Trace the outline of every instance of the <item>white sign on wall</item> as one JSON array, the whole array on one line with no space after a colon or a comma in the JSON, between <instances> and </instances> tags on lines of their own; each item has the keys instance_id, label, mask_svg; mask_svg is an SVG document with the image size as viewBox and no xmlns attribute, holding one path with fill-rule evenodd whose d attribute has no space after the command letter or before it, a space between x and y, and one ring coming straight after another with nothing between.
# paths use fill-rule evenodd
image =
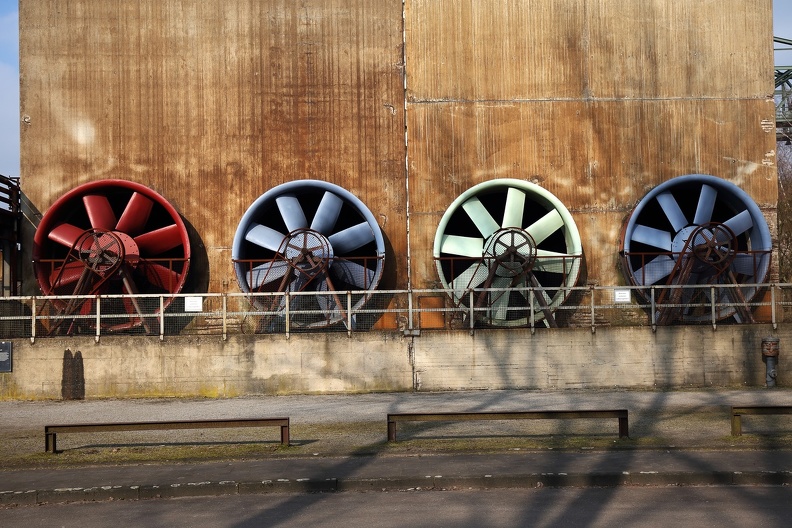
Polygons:
<instances>
[{"instance_id":1,"label":"white sign on wall","mask_svg":"<svg viewBox=\"0 0 792 528\"><path fill-rule=\"evenodd\" d=\"M203 298L200 296L189 296L185 298L185 312L202 312L203 308L202 309Z\"/></svg>"},{"instance_id":2,"label":"white sign on wall","mask_svg":"<svg viewBox=\"0 0 792 528\"><path fill-rule=\"evenodd\" d=\"M627 289L614 289L614 303L631 303L631 290Z\"/></svg>"}]
</instances>

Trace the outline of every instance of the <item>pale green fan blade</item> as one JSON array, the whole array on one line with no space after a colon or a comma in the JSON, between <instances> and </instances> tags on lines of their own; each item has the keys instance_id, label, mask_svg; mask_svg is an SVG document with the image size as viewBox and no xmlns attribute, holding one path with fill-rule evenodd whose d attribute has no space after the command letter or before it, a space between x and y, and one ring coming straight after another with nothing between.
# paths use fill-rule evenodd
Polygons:
<instances>
[{"instance_id":1,"label":"pale green fan blade","mask_svg":"<svg viewBox=\"0 0 792 528\"><path fill-rule=\"evenodd\" d=\"M478 258L482 257L484 249L484 238L475 238L452 235L445 235L442 240L441 247L441 252L450 255L462 256Z\"/></svg>"},{"instance_id":2,"label":"pale green fan blade","mask_svg":"<svg viewBox=\"0 0 792 528\"><path fill-rule=\"evenodd\" d=\"M490 292L490 300L491 312L490 317L495 320L506 320L508 315L509 302L510 298L510 291L507 290L503 291L494 291ZM511 278L499 277L493 281L492 288L508 288L511 283Z\"/></svg>"},{"instance_id":3,"label":"pale green fan blade","mask_svg":"<svg viewBox=\"0 0 792 528\"><path fill-rule=\"evenodd\" d=\"M561 253L538 249L537 252L537 258L534 264L534 269L540 271L552 273L566 274L570 272L574 265L577 256Z\"/></svg>"},{"instance_id":4,"label":"pale green fan blade","mask_svg":"<svg viewBox=\"0 0 792 528\"><path fill-rule=\"evenodd\" d=\"M450 284L457 296L463 295L465 291L479 286L487 279L489 271L487 267L480 263L475 263L457 276Z\"/></svg>"},{"instance_id":5,"label":"pale green fan blade","mask_svg":"<svg viewBox=\"0 0 792 528\"><path fill-rule=\"evenodd\" d=\"M561 216L557 210L553 209L526 229L537 245L543 241L549 236L564 226L564 222Z\"/></svg>"},{"instance_id":6,"label":"pale green fan blade","mask_svg":"<svg viewBox=\"0 0 792 528\"><path fill-rule=\"evenodd\" d=\"M462 206L483 237L486 238L493 234L500 227L477 197L474 197L465 202Z\"/></svg>"},{"instance_id":7,"label":"pale green fan blade","mask_svg":"<svg viewBox=\"0 0 792 528\"><path fill-rule=\"evenodd\" d=\"M519 189L511 187L508 190L502 226L503 228L512 227L522 228L522 221L525 203L525 192Z\"/></svg>"}]
</instances>

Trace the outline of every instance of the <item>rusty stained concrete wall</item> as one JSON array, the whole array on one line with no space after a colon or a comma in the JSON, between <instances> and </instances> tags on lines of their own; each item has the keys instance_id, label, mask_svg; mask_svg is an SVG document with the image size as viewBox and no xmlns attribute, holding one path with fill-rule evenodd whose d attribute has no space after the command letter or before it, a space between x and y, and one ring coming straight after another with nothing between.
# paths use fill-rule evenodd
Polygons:
<instances>
[{"instance_id":1,"label":"rusty stained concrete wall","mask_svg":"<svg viewBox=\"0 0 792 528\"><path fill-rule=\"evenodd\" d=\"M332 181L358 195L378 217L390 244L387 287L404 287L407 282L407 254L411 255L412 287L421 288L439 284L430 251L439 219L453 199L477 182L513 176L537 182L558 196L573 213L583 239L590 283L617 284L623 281L616 267L619 233L625 217L648 190L671 177L692 172L712 173L741 185L774 221L777 194L773 128L771 0L639 0L405 0L303 0L147 0L120 3L114 0L20 0L22 93L22 186L33 208L42 213L61 194L81 183L103 178L128 178L148 185L168 199L194 228L204 249L197 247L191 273L208 273L210 291L237 291L230 261L230 245L240 216L256 197L279 183L308 177ZM28 293L37 288L27 279Z\"/></svg>"},{"instance_id":2,"label":"rusty stained concrete wall","mask_svg":"<svg viewBox=\"0 0 792 528\"><path fill-rule=\"evenodd\" d=\"M351 339L342 334L293 334L290 338L280 335L232 336L225 342L218 336L174 336L162 342L155 337L103 337L99 343L85 337L20 340L15 345L13 373L0 373L0 400L60 399L64 382L64 350L81 351L85 399L124 397L229 397L260 394L286 394L495 389L631 388L638 389L709 387L765 387L766 369L761 356L761 340L771 334L779 337L782 346L792 338L792 326L783 323L775 332L770 325L719 326L716 332L707 326L664 327L654 333L647 327L601 327L594 335L588 328L531 331L523 329L476 331L428 331L415 338L388 332L355 333ZM778 387L792 387L792 362L783 359L778 362Z\"/></svg>"},{"instance_id":3,"label":"rusty stained concrete wall","mask_svg":"<svg viewBox=\"0 0 792 528\"><path fill-rule=\"evenodd\" d=\"M62 194L80 184L106 178L130 179L151 187L177 208L196 233L191 274L209 275L208 290L238 292L231 261L231 244L239 221L248 206L264 192L281 183L301 179L321 179L341 185L367 203L379 221L391 246L389 288L406 286L406 217L402 10L401 2L371 2L364 0L154 0L20 0L20 28L23 190L34 209L29 216L34 219ZM30 276L25 285L29 294L39 290Z\"/></svg>"},{"instance_id":4,"label":"rusty stained concrete wall","mask_svg":"<svg viewBox=\"0 0 792 528\"><path fill-rule=\"evenodd\" d=\"M693 173L711 174L730 180L748 192L763 210L774 232L777 189L772 82L773 77L771 0L739 0L683 2L664 0L492 0L407 0L405 5L408 147L413 284L417 287L438 286L439 281L431 259L436 226L452 199L479 182L512 176L533 181L556 195L570 210L581 233L590 283L611 285L625 282L617 268L619 240L623 223L636 204L651 188L672 177Z\"/></svg>"}]
</instances>

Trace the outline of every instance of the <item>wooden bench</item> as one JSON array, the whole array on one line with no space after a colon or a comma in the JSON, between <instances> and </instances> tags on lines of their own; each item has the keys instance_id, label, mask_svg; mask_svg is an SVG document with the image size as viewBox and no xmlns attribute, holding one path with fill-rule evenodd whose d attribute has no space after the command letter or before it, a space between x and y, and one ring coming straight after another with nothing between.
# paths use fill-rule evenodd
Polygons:
<instances>
[{"instance_id":1,"label":"wooden bench","mask_svg":"<svg viewBox=\"0 0 792 528\"><path fill-rule=\"evenodd\" d=\"M792 406L731 406L731 432L732 436L742 436L741 417L744 415L769 415L792 414Z\"/></svg>"},{"instance_id":2,"label":"wooden bench","mask_svg":"<svg viewBox=\"0 0 792 528\"><path fill-rule=\"evenodd\" d=\"M124 431L166 430L177 430L207 428L236 428L277 426L281 428L281 444L289 446L289 418L265 418L261 419L235 419L213 420L169 421L134 422L117 423L45 425L45 452L57 453L56 433L78 433Z\"/></svg>"},{"instance_id":3,"label":"wooden bench","mask_svg":"<svg viewBox=\"0 0 792 528\"><path fill-rule=\"evenodd\" d=\"M387 416L388 442L396 441L396 422L417 421L459 421L482 420L524 420L547 419L581 419L614 418L618 419L618 430L619 438L629 437L628 428L628 411L624 409L617 409L613 410L569 410L547 411L490 412L448 412L426 413L389 413Z\"/></svg>"}]
</instances>

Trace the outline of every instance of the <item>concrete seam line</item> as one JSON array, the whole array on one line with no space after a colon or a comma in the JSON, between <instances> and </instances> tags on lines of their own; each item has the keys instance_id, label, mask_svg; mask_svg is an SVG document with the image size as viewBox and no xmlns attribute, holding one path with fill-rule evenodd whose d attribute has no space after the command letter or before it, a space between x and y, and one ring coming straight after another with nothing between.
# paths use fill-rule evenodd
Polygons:
<instances>
[{"instance_id":1,"label":"concrete seam line","mask_svg":"<svg viewBox=\"0 0 792 528\"><path fill-rule=\"evenodd\" d=\"M688 487L718 485L736 486L747 485L792 486L792 471L733 471L689 472L666 472L538 473L516 475L438 476L369 478L283 479L238 482L230 481L182 483L159 485L148 485L79 487L18 491L0 491L0 507L19 507L50 503L85 502L112 500L135 500L246 494L283 493L311 493L357 491L420 491L466 489L557 487L682 486Z\"/></svg>"}]
</instances>

